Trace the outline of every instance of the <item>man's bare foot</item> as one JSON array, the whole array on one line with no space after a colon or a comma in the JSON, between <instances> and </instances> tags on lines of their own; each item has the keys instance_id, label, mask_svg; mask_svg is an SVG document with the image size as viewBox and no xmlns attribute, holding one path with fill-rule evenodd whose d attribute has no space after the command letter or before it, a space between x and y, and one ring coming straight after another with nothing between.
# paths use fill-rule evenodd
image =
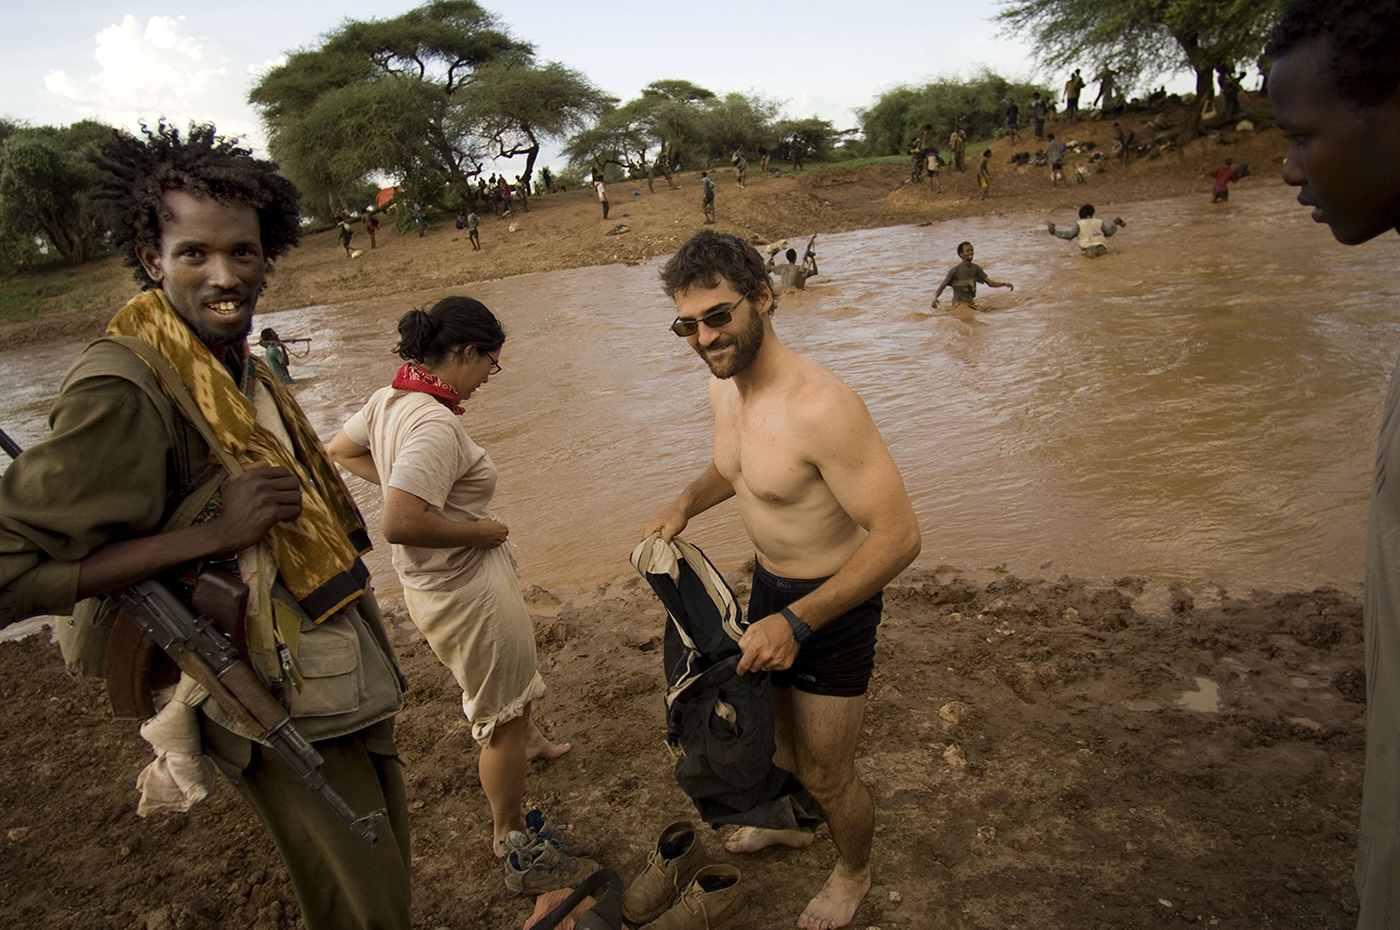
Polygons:
<instances>
[{"instance_id":1,"label":"man's bare foot","mask_svg":"<svg viewBox=\"0 0 1400 930\"><path fill-rule=\"evenodd\" d=\"M728 837L725 845L727 850L734 853L752 853L773 845L782 845L794 848L805 848L814 841L814 833L803 830L776 830L752 827L741 827Z\"/></svg>"},{"instance_id":2,"label":"man's bare foot","mask_svg":"<svg viewBox=\"0 0 1400 930\"><path fill-rule=\"evenodd\" d=\"M545 737L535 724L531 721L527 738L527 760L544 759L555 759L569 752L572 747L572 743L552 743Z\"/></svg>"},{"instance_id":3,"label":"man's bare foot","mask_svg":"<svg viewBox=\"0 0 1400 930\"><path fill-rule=\"evenodd\" d=\"M810 902L798 921L798 927L804 930L834 930L848 925L872 885L868 867L857 877L851 877L838 862L823 888Z\"/></svg>"}]
</instances>

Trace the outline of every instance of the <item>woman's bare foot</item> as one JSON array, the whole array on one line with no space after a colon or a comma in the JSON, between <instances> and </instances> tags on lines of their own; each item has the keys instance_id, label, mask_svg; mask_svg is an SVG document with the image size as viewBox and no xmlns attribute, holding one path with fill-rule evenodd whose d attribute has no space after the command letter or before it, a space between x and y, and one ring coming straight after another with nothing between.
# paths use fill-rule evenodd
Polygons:
<instances>
[{"instance_id":1,"label":"woman's bare foot","mask_svg":"<svg viewBox=\"0 0 1400 930\"><path fill-rule=\"evenodd\" d=\"M569 752L572 747L572 743L553 743L549 741L532 721L529 727L527 738L527 760L544 759L555 759Z\"/></svg>"},{"instance_id":2,"label":"woman's bare foot","mask_svg":"<svg viewBox=\"0 0 1400 930\"><path fill-rule=\"evenodd\" d=\"M725 845L727 850L734 853L752 853L773 845L782 845L794 848L803 848L810 845L814 839L814 833L802 830L776 830L752 827L741 827L728 837Z\"/></svg>"},{"instance_id":3,"label":"woman's bare foot","mask_svg":"<svg viewBox=\"0 0 1400 930\"><path fill-rule=\"evenodd\" d=\"M848 925L872 885L869 868L855 877L850 877L838 862L823 888L810 902L798 921L798 927L804 930L834 930Z\"/></svg>"}]
</instances>

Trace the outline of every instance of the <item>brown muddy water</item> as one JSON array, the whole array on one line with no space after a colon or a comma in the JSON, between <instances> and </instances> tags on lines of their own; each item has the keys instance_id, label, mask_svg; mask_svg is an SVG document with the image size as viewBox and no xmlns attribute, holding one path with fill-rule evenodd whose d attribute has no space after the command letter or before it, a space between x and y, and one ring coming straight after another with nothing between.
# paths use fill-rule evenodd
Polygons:
<instances>
[{"instance_id":1,"label":"brown muddy water","mask_svg":"<svg viewBox=\"0 0 1400 930\"><path fill-rule=\"evenodd\" d=\"M1022 214L822 236L817 243L822 273L804 292L784 294L774 324L784 342L827 365L863 396L902 470L924 530L924 566L995 567L1026 575L1218 583L1232 589L1359 585L1373 450L1383 392L1400 345L1400 242L1394 235L1358 248L1341 247L1280 187L1241 190L1229 204L1211 206L1204 195L1102 210L1129 222L1102 260L1082 259L1073 244L1046 235L1044 221L1074 222L1074 203L1048 216ZM610 266L524 276L447 291L419 292L406 280L402 298L307 308L260 316L255 325L314 338L310 355L294 362L298 398L325 439L394 373L394 324L405 310L451 292L469 293L493 308L508 329L502 371L467 402L468 427L501 469L495 511L509 525L524 582L579 596L632 574L626 559L643 525L706 465L711 440L704 365L667 327L675 312L656 284L659 260L636 266ZM49 402L80 343L0 353L0 423L24 444L39 439ZM966 238L993 279L1014 282L1015 292L984 290L978 314L928 310L930 297ZM692 522L688 535L728 572L750 555L732 502ZM351 478L350 484L372 526L378 526L379 491ZM380 590L398 587L382 550L372 558Z\"/></svg>"}]
</instances>

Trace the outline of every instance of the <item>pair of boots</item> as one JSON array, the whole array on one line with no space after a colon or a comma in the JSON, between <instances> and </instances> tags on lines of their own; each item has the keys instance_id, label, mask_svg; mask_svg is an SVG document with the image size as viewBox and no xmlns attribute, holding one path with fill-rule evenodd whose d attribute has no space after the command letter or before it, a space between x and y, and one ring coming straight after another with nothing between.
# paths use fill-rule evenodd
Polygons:
<instances>
[{"instance_id":1,"label":"pair of boots","mask_svg":"<svg viewBox=\"0 0 1400 930\"><path fill-rule=\"evenodd\" d=\"M623 895L623 915L629 923L651 930L737 930L747 924L748 910L738 870L730 865L707 865L704 846L692 822L682 821L667 826L662 832L644 873L631 883Z\"/></svg>"}]
</instances>

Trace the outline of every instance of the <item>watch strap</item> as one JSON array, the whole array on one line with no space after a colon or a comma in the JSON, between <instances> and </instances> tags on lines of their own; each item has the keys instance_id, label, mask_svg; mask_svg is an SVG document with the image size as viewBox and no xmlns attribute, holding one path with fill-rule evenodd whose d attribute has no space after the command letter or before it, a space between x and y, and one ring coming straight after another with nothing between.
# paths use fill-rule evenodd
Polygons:
<instances>
[{"instance_id":1,"label":"watch strap","mask_svg":"<svg viewBox=\"0 0 1400 930\"><path fill-rule=\"evenodd\" d=\"M784 607L780 612L790 625L795 641L799 644L805 643L811 636L813 632L812 628L803 621L788 607Z\"/></svg>"}]
</instances>

